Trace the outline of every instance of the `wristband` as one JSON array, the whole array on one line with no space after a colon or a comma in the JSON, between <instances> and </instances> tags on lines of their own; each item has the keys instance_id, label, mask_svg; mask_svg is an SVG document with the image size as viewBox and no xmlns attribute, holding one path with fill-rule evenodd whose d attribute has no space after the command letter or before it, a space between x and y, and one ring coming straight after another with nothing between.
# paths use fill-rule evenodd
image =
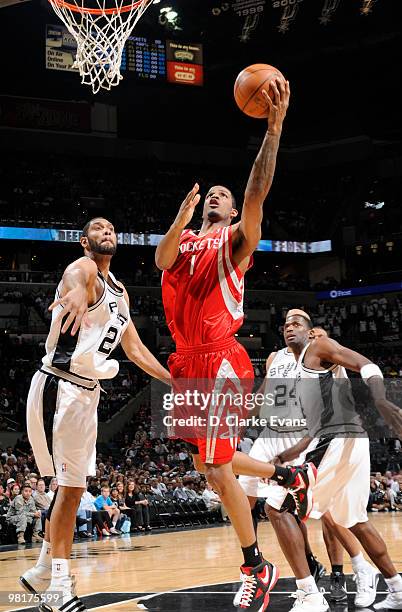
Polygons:
<instances>
[{"instance_id":1,"label":"wristband","mask_svg":"<svg viewBox=\"0 0 402 612\"><path fill-rule=\"evenodd\" d=\"M382 378L383 380L383 375L380 369L376 364L371 363L365 365L360 369L360 373L362 378L366 384L369 379L374 376L378 376Z\"/></svg>"}]
</instances>

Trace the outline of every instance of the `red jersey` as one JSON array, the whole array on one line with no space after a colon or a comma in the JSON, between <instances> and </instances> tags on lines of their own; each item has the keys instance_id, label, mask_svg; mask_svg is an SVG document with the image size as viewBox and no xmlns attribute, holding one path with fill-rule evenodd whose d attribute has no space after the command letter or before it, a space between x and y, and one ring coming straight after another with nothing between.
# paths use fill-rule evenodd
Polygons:
<instances>
[{"instance_id":1,"label":"red jersey","mask_svg":"<svg viewBox=\"0 0 402 612\"><path fill-rule=\"evenodd\" d=\"M221 341L233 336L242 325L244 317L243 307L244 291L244 277L232 257L232 226L215 229L202 237L191 230L184 230L180 239L179 254L173 266L162 274L162 295L167 323L177 347L187 347Z\"/></svg>"}]
</instances>

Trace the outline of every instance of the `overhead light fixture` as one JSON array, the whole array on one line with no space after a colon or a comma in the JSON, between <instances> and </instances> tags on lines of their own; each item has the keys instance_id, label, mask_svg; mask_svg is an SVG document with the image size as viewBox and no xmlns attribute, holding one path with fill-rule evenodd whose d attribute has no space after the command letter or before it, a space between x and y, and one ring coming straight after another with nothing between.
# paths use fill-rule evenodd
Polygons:
<instances>
[{"instance_id":1,"label":"overhead light fixture","mask_svg":"<svg viewBox=\"0 0 402 612\"><path fill-rule=\"evenodd\" d=\"M368 208L378 210L384 207L385 203L384 201L368 201L364 203L365 208Z\"/></svg>"}]
</instances>

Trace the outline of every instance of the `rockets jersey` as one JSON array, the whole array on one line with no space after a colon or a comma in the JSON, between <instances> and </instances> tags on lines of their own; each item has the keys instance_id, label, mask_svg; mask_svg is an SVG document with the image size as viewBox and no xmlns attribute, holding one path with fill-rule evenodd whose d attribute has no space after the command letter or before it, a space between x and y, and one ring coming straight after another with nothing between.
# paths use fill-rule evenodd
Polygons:
<instances>
[{"instance_id":1,"label":"rockets jersey","mask_svg":"<svg viewBox=\"0 0 402 612\"><path fill-rule=\"evenodd\" d=\"M326 370L314 370L307 368L304 364L304 359L310 343L303 350L297 363L296 376L296 396L301 409L306 415L309 434L315 437L366 435L361 419L356 410L352 387L345 368L335 364Z\"/></svg>"},{"instance_id":2,"label":"rockets jersey","mask_svg":"<svg viewBox=\"0 0 402 612\"><path fill-rule=\"evenodd\" d=\"M299 434L306 432L305 417L301 410L296 400L295 387L295 382L297 363L293 353L289 348L285 347L277 352L266 374L264 392L266 400L265 405L261 408L260 417L269 420L268 429L287 436L290 433L296 432Z\"/></svg>"},{"instance_id":3,"label":"rockets jersey","mask_svg":"<svg viewBox=\"0 0 402 612\"><path fill-rule=\"evenodd\" d=\"M103 286L102 294L98 301L87 309L86 321L73 337L68 330L64 335L60 332L65 318L58 318L64 307L59 304L52 312L52 319L49 333L46 343L46 354L43 358L43 370L61 375L65 373L92 380L114 378L119 370L119 363L113 359L109 359L110 352L118 345L130 319L129 309L122 290L110 272L109 277L114 286L109 285L99 272L98 277ZM60 298L61 282L56 291L55 299Z\"/></svg>"},{"instance_id":4,"label":"rockets jersey","mask_svg":"<svg viewBox=\"0 0 402 612\"><path fill-rule=\"evenodd\" d=\"M187 347L221 341L233 336L242 325L244 317L243 307L244 291L244 279L232 257L232 226L215 229L202 237L191 230L185 230L181 235L178 256L173 266L168 270L164 270L162 277L162 295L167 323L177 347Z\"/></svg>"}]
</instances>

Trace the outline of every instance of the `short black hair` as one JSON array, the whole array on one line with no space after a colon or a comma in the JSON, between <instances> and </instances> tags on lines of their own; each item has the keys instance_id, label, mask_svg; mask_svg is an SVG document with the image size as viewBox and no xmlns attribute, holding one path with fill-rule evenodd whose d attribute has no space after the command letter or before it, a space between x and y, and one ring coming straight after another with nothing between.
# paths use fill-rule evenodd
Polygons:
<instances>
[{"instance_id":1,"label":"short black hair","mask_svg":"<svg viewBox=\"0 0 402 612\"><path fill-rule=\"evenodd\" d=\"M88 236L88 232L91 225L94 221L101 218L102 217L97 217L90 219L85 225L82 230L82 237L86 237Z\"/></svg>"}]
</instances>

